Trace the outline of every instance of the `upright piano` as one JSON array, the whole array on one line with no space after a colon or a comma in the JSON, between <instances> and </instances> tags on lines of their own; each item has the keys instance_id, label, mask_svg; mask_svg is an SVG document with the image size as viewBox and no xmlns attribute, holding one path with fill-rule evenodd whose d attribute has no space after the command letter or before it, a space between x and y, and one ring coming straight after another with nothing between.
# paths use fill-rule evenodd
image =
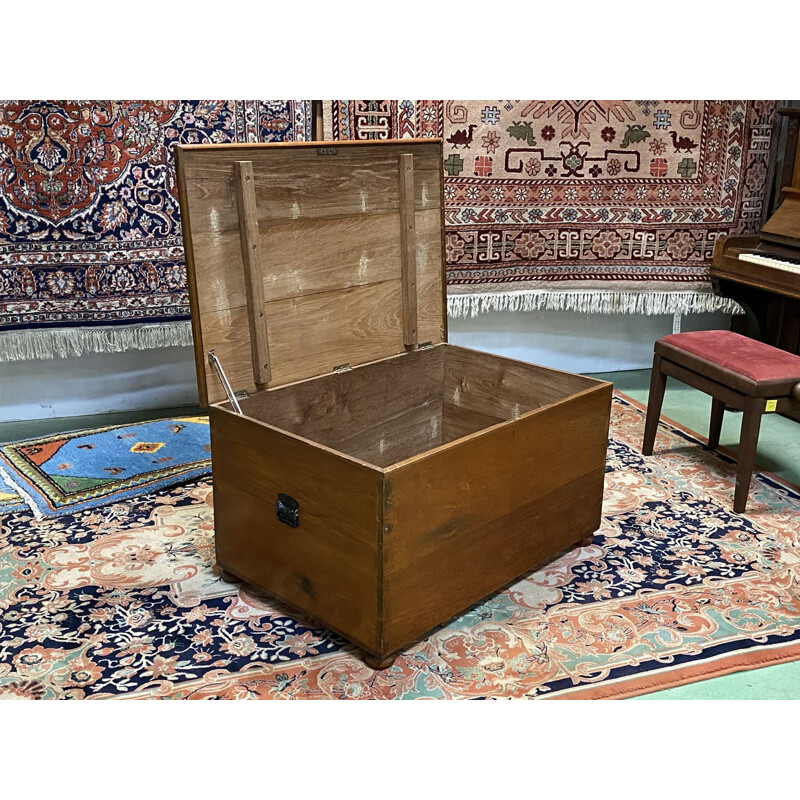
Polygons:
<instances>
[{"instance_id":1,"label":"upright piano","mask_svg":"<svg viewBox=\"0 0 800 800\"><path fill-rule=\"evenodd\" d=\"M788 118L786 146L781 181L781 202L756 236L726 236L717 240L710 272L714 291L720 295L734 300L743 308L746 318L745 334L793 353L800 354L800 139L797 134L800 123L800 109L779 109L780 113Z\"/></svg>"}]
</instances>

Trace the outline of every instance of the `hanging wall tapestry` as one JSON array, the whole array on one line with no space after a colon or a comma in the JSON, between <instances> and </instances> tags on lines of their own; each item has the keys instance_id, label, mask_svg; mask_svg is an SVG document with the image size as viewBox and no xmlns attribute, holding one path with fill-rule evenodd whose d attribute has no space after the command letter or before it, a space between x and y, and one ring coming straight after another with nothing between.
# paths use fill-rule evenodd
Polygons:
<instances>
[{"instance_id":1,"label":"hanging wall tapestry","mask_svg":"<svg viewBox=\"0 0 800 800\"><path fill-rule=\"evenodd\" d=\"M532 100L424 101L357 100L324 102L326 140L443 137L448 311L455 316L473 315L487 309L551 309L595 312L660 313L735 310L735 304L712 294L708 274L715 240L722 234L757 232L764 221L777 141L776 101L539 101Z\"/></svg>"},{"instance_id":2,"label":"hanging wall tapestry","mask_svg":"<svg viewBox=\"0 0 800 800\"><path fill-rule=\"evenodd\" d=\"M186 278L171 146L176 143L207 143L306 140L310 138L311 102L296 100L250 101L0 101L0 361L73 355L88 351L111 352L127 349L191 344Z\"/></svg>"}]
</instances>

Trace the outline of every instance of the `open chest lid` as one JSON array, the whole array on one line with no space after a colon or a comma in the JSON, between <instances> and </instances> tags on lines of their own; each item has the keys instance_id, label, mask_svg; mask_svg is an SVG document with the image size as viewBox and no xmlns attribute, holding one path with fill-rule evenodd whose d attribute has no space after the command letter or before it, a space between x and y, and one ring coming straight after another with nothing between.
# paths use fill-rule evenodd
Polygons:
<instances>
[{"instance_id":1,"label":"open chest lid","mask_svg":"<svg viewBox=\"0 0 800 800\"><path fill-rule=\"evenodd\" d=\"M343 365L354 366L446 340L443 227L442 154L441 139L387 141L198 145L176 146L177 175L189 288L196 364L201 402L205 405L226 400L226 392L208 357L211 350L219 360L235 393L252 392L328 373Z\"/></svg>"}]
</instances>

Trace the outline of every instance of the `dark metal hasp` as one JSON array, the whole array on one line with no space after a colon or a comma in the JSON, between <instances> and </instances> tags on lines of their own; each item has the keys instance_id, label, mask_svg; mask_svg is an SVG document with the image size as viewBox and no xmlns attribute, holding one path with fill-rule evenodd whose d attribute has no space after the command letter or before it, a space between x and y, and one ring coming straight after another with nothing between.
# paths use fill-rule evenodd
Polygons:
<instances>
[{"instance_id":1,"label":"dark metal hasp","mask_svg":"<svg viewBox=\"0 0 800 800\"><path fill-rule=\"evenodd\" d=\"M295 528L299 525L299 504L293 497L279 492L276 504L276 518L281 522Z\"/></svg>"}]
</instances>

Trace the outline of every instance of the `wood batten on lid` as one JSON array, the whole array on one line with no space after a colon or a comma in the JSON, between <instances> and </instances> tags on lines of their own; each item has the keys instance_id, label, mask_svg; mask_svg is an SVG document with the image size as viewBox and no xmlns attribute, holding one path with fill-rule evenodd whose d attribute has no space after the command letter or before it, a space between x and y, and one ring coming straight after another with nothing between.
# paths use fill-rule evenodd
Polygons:
<instances>
[{"instance_id":1,"label":"wood batten on lid","mask_svg":"<svg viewBox=\"0 0 800 800\"><path fill-rule=\"evenodd\" d=\"M260 390L264 389L271 379L268 341L263 279L259 243L259 231L252 161L236 161L234 165L234 179L239 217L239 229L244 272L248 319L252 348L253 371L256 387Z\"/></svg>"},{"instance_id":2,"label":"wood batten on lid","mask_svg":"<svg viewBox=\"0 0 800 800\"><path fill-rule=\"evenodd\" d=\"M417 335L416 241L414 194L414 172L413 153L402 153L399 158L400 216L400 231L404 344L408 348L416 347L418 342Z\"/></svg>"},{"instance_id":3,"label":"wood batten on lid","mask_svg":"<svg viewBox=\"0 0 800 800\"><path fill-rule=\"evenodd\" d=\"M334 367L348 362L352 367L416 349L420 343L445 342L442 140L428 139L381 142L331 142L176 146L176 159L200 395L203 404L225 401L225 393L216 373L208 368L207 353L214 348L235 392L254 392L329 373Z\"/></svg>"}]
</instances>

